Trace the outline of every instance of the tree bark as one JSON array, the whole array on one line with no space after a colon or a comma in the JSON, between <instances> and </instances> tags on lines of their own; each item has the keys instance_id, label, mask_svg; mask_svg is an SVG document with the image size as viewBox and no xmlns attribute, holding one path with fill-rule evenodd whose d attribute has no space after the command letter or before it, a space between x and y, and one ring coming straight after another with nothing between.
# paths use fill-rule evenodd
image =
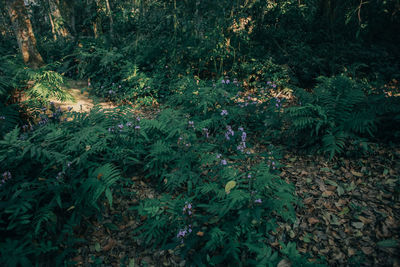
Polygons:
<instances>
[{"instance_id":1,"label":"tree bark","mask_svg":"<svg viewBox=\"0 0 400 267\"><path fill-rule=\"evenodd\" d=\"M48 0L49 8L51 16L52 28L54 24L54 30L59 37L66 38L72 37L71 36L66 26L65 27L65 22L63 16L61 15L60 6L59 0Z\"/></svg>"},{"instance_id":2,"label":"tree bark","mask_svg":"<svg viewBox=\"0 0 400 267\"><path fill-rule=\"evenodd\" d=\"M31 22L29 17L23 0L6 0L7 9L10 17L14 33L16 37L22 56L24 63L33 68L37 68L45 64L40 54L37 49L36 44L36 39L34 35Z\"/></svg>"},{"instance_id":3,"label":"tree bark","mask_svg":"<svg viewBox=\"0 0 400 267\"><path fill-rule=\"evenodd\" d=\"M51 29L54 41L58 40L57 39L57 36L54 23L51 13L52 12L48 12L48 15L51 26Z\"/></svg>"},{"instance_id":4,"label":"tree bark","mask_svg":"<svg viewBox=\"0 0 400 267\"><path fill-rule=\"evenodd\" d=\"M112 12L110 7L109 0L105 0L106 4L107 12L109 17L110 23L110 37L112 40L114 36L113 23L113 19Z\"/></svg>"}]
</instances>

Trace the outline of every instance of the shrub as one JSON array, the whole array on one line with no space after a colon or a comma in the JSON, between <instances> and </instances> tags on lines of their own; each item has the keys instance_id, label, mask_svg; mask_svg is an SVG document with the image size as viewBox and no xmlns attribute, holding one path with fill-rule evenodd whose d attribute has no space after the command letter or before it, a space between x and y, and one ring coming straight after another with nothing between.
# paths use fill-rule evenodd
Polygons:
<instances>
[{"instance_id":1,"label":"shrub","mask_svg":"<svg viewBox=\"0 0 400 267\"><path fill-rule=\"evenodd\" d=\"M290 141L304 148L317 147L320 152L328 154L330 158L339 153L343 152L348 142L361 142L366 141L365 137L373 136L376 129L375 112L368 107L367 97L365 93L365 86L345 76L339 76L331 78L321 77L318 84L311 93L301 89L297 91L299 101L299 105L287 108L285 114L285 120L289 124L287 134Z\"/></svg>"}]
</instances>

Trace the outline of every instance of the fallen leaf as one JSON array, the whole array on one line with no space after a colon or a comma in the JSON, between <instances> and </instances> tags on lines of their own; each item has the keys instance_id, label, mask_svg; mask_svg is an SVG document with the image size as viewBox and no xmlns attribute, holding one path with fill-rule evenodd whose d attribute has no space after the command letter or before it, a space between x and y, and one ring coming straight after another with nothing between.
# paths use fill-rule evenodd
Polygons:
<instances>
[{"instance_id":1,"label":"fallen leaf","mask_svg":"<svg viewBox=\"0 0 400 267\"><path fill-rule=\"evenodd\" d=\"M363 174L359 172L355 171L352 170L351 173L355 176L359 177L363 177Z\"/></svg>"},{"instance_id":2,"label":"fallen leaf","mask_svg":"<svg viewBox=\"0 0 400 267\"><path fill-rule=\"evenodd\" d=\"M329 197L335 194L334 193L333 191L326 191L322 193L322 196L325 197Z\"/></svg>"},{"instance_id":3,"label":"fallen leaf","mask_svg":"<svg viewBox=\"0 0 400 267\"><path fill-rule=\"evenodd\" d=\"M363 222L353 222L352 225L354 227L358 229L359 229L363 228L364 224Z\"/></svg>"},{"instance_id":4,"label":"fallen leaf","mask_svg":"<svg viewBox=\"0 0 400 267\"><path fill-rule=\"evenodd\" d=\"M361 250L362 250L364 254L369 255L373 253L374 251L372 247L362 247Z\"/></svg>"},{"instance_id":5,"label":"fallen leaf","mask_svg":"<svg viewBox=\"0 0 400 267\"><path fill-rule=\"evenodd\" d=\"M103 247L103 251L108 251L113 248L116 243L117 242L113 239L109 239L108 244Z\"/></svg>"},{"instance_id":6,"label":"fallen leaf","mask_svg":"<svg viewBox=\"0 0 400 267\"><path fill-rule=\"evenodd\" d=\"M319 219L312 217L308 218L309 225L310 223L312 225L320 222Z\"/></svg>"},{"instance_id":7,"label":"fallen leaf","mask_svg":"<svg viewBox=\"0 0 400 267\"><path fill-rule=\"evenodd\" d=\"M304 204L306 204L307 205L312 203L314 199L312 198L314 197L310 197L305 199L304 198L304 202L303 200Z\"/></svg>"}]
</instances>

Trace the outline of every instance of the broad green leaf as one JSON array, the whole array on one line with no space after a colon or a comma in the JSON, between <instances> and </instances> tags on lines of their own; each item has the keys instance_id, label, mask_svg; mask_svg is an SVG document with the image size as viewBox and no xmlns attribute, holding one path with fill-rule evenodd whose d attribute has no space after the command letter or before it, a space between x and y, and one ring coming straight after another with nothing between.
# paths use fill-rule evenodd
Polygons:
<instances>
[{"instance_id":1,"label":"broad green leaf","mask_svg":"<svg viewBox=\"0 0 400 267\"><path fill-rule=\"evenodd\" d=\"M225 192L228 194L230 193L231 189L232 189L236 186L236 182L234 181L230 181L226 184L225 188Z\"/></svg>"}]
</instances>

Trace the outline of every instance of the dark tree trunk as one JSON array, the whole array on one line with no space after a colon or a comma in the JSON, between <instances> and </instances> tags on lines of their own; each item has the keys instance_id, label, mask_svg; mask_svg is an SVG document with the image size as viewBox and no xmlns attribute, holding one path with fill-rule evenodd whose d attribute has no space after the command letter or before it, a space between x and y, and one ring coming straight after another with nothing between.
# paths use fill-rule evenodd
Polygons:
<instances>
[{"instance_id":1,"label":"dark tree trunk","mask_svg":"<svg viewBox=\"0 0 400 267\"><path fill-rule=\"evenodd\" d=\"M11 21L14 33L16 37L24 62L29 66L33 68L37 68L45 64L40 54L37 49L36 44L36 40L32 29L32 25L29 17L23 0L6 0L7 8Z\"/></svg>"}]
</instances>

